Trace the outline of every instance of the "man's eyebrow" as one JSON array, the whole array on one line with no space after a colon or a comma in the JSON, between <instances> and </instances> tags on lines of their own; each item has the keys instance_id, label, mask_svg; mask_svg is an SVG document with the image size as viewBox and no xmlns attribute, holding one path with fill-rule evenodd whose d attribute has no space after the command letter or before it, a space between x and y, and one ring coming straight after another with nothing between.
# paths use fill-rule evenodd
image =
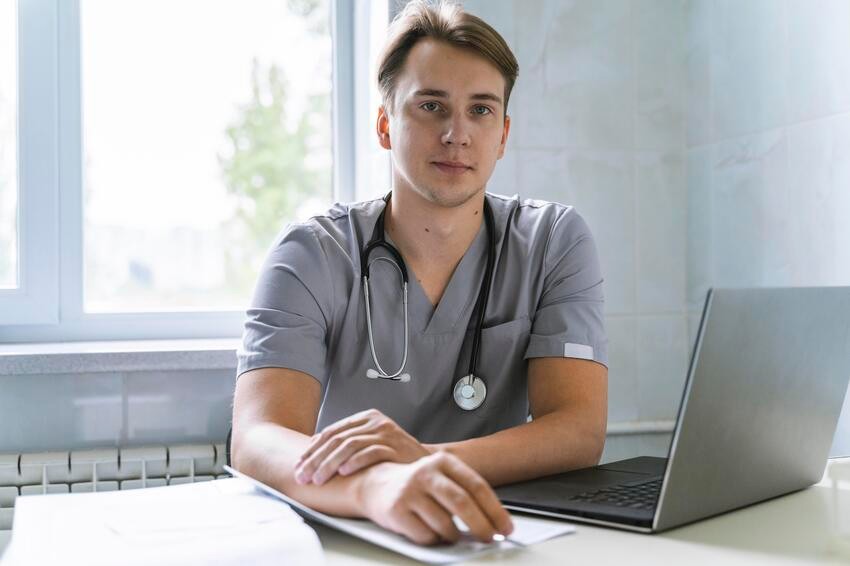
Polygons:
<instances>
[{"instance_id":1,"label":"man's eyebrow","mask_svg":"<svg viewBox=\"0 0 850 566\"><path fill-rule=\"evenodd\" d=\"M442 98L449 98L449 95L447 91L436 89L419 89L413 93L413 96L432 96ZM499 96L487 92L470 95L470 99L477 100L487 100L502 104L502 100Z\"/></svg>"}]
</instances>

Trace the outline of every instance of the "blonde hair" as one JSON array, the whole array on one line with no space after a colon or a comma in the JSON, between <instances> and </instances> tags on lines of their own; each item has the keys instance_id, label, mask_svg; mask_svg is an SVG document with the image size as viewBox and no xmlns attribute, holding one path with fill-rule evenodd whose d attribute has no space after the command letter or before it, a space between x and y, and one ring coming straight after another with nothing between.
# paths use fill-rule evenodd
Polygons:
<instances>
[{"instance_id":1,"label":"blonde hair","mask_svg":"<svg viewBox=\"0 0 850 566\"><path fill-rule=\"evenodd\" d=\"M404 66L408 53L419 40L429 38L445 42L453 46L470 50L482 56L496 67L505 79L504 100L504 112L506 116L509 97L517 77L519 68L516 58L501 35L483 20L464 11L462 7L454 2L443 0L432 2L425 0L412 0L394 19L389 28L387 41L379 60L377 75L378 86L386 110L392 114L397 79Z\"/></svg>"}]
</instances>

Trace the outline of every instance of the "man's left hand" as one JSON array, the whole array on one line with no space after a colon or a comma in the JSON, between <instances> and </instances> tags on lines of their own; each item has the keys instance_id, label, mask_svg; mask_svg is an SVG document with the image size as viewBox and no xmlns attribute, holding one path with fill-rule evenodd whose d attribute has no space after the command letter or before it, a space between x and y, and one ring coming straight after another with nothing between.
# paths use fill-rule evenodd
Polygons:
<instances>
[{"instance_id":1,"label":"man's left hand","mask_svg":"<svg viewBox=\"0 0 850 566\"><path fill-rule=\"evenodd\" d=\"M390 461L400 463L411 463L433 452L410 435L391 419L376 409L369 409L336 422L312 437L310 444L295 466L296 481L303 484L311 482L321 485L336 474L348 475L379 462Z\"/></svg>"}]
</instances>

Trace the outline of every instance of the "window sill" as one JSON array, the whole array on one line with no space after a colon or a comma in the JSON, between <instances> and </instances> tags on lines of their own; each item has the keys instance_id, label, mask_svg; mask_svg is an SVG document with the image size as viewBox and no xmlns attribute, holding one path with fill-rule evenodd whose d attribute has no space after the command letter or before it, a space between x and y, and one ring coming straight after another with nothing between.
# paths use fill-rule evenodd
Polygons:
<instances>
[{"instance_id":1,"label":"window sill","mask_svg":"<svg viewBox=\"0 0 850 566\"><path fill-rule=\"evenodd\" d=\"M16 344L0 345L0 375L21 375L142 371L216 369L230 369L236 367L236 351L240 343L238 338L219 339L145 340Z\"/></svg>"}]
</instances>

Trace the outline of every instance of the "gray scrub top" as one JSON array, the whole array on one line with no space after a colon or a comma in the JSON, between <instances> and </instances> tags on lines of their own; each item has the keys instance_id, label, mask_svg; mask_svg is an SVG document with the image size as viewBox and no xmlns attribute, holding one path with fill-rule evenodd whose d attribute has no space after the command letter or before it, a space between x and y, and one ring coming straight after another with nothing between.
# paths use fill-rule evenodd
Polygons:
<instances>
[{"instance_id":1,"label":"gray scrub top","mask_svg":"<svg viewBox=\"0 0 850 566\"><path fill-rule=\"evenodd\" d=\"M485 222L459 263L436 307L431 304L413 273L409 270L409 352L405 372L412 376L409 382L366 378L367 369L376 369L369 349L359 253L371 238L377 218L385 205L383 199L333 206L327 213L287 227L277 238L262 268L247 315L238 360L237 374L269 366L303 371L321 382L323 394L317 430L354 413L373 407L381 411L422 442L447 442L482 436L524 423L529 412L527 389L527 359L538 357L568 357L594 360L607 366L607 340L604 329L602 277L594 240L584 219L569 205L486 194L494 214L496 251L494 274L483 326L477 374L486 381L487 398L477 410L465 411L456 405L451 394L456 380L467 374L475 321L473 311L486 267L487 231ZM401 363L404 345L404 321L400 276L393 266L380 260L370 265L370 281L373 333L378 360L386 371L394 372ZM389 255L379 248L369 259Z\"/></svg>"}]
</instances>

